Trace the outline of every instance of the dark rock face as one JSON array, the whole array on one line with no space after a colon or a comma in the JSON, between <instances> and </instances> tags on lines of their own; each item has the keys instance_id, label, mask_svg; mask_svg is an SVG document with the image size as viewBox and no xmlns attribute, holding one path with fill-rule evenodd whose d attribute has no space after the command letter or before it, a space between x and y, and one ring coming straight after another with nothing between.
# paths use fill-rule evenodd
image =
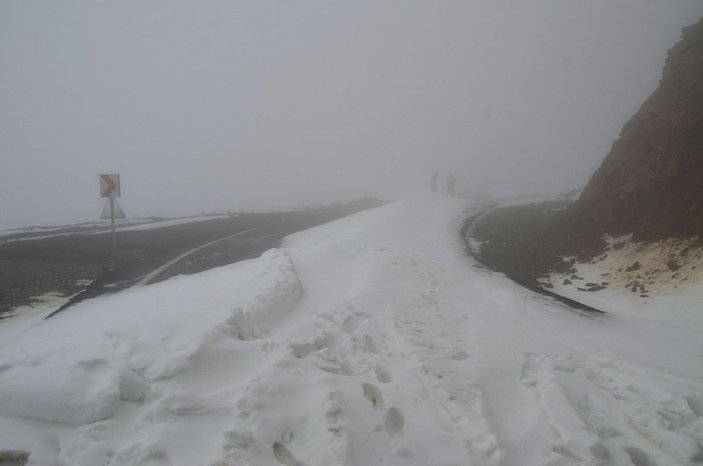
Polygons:
<instances>
[{"instance_id":1,"label":"dark rock face","mask_svg":"<svg viewBox=\"0 0 703 466\"><path fill-rule=\"evenodd\" d=\"M563 273L563 285L579 284L583 280L572 267L574 262L587 262L602 255L609 247L602 239L605 234L616 237L631 234L636 242L654 242L671 238L678 239L683 249L663 262L659 268L675 274L686 262L689 255L694 262L701 259L699 252L692 253L694 246L703 246L703 19L696 24L684 29L682 39L669 52L659 87L624 127L619 137L578 200L568 206L537 204L499 208L468 224L471 236L482 243L478 257L485 265L504 273L517 282L533 288L542 286L539 279L551 272ZM627 288L643 297L648 297L647 290L636 274L643 266L633 258L631 262L612 273L627 277ZM584 291L597 291L609 285L609 281L578 288ZM616 252L626 246L626 242L622 241L611 246ZM692 263L688 270L696 270L697 264Z\"/></svg>"},{"instance_id":2,"label":"dark rock face","mask_svg":"<svg viewBox=\"0 0 703 466\"><path fill-rule=\"evenodd\" d=\"M632 233L634 241L653 241L673 237L703 237L703 20L683 30L683 38L669 52L659 87L621 131L620 136L578 200L567 211L568 223L592 242L605 233L615 236Z\"/></svg>"}]
</instances>

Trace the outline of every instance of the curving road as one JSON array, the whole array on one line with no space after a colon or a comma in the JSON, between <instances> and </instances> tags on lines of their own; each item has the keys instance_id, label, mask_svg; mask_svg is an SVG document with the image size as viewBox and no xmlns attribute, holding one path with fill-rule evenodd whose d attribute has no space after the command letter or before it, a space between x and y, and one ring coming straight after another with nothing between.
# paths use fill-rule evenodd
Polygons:
<instances>
[{"instance_id":1,"label":"curving road","mask_svg":"<svg viewBox=\"0 0 703 466\"><path fill-rule=\"evenodd\" d=\"M304 211L263 214L245 214L153 229L118 232L119 249L114 256L110 253L110 235L66 234L46 238L0 244L0 275L11 276L2 268L7 267L15 281L0 284L0 301L5 297L14 298L23 294L27 298L51 291L60 291L66 294L74 294L70 301L47 317L52 317L81 301L135 286L144 286L164 280L176 275L197 273L215 267L256 257L272 247L277 247L284 236L345 216L373 205L358 203ZM91 283L77 288L75 283Z\"/></svg>"},{"instance_id":2,"label":"curving road","mask_svg":"<svg viewBox=\"0 0 703 466\"><path fill-rule=\"evenodd\" d=\"M357 211L339 208L312 213L285 213L262 216L258 221L224 226L221 230L224 236L209 240L193 246L197 235L186 242L188 248L184 250L184 246L173 248L165 254L159 254L157 259L143 260L126 266L114 268L97 279L89 287L77 294L68 302L45 318L50 318L81 301L135 286L143 286L159 282L177 275L192 274L240 261L257 257L270 248L277 247L284 236L324 223ZM180 227L170 227L176 230Z\"/></svg>"}]
</instances>

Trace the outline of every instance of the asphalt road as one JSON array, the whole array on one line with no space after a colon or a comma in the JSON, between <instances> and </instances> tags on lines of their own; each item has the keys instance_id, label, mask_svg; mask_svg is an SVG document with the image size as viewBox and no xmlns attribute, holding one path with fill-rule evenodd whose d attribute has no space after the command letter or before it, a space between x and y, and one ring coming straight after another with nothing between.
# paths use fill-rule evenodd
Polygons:
<instances>
[{"instance_id":1,"label":"asphalt road","mask_svg":"<svg viewBox=\"0 0 703 466\"><path fill-rule=\"evenodd\" d=\"M113 255L111 251L111 238L109 234L90 235L76 234L0 244L0 313L9 311L16 306L30 302L32 297L51 291L57 291L74 297L49 317L53 316L81 301L135 286L147 286L176 275L197 273L215 267L256 257L272 247L277 247L284 236L336 219L378 204L363 202L352 204L293 212L239 215L149 230L118 232L118 252Z\"/></svg>"},{"instance_id":2,"label":"asphalt road","mask_svg":"<svg viewBox=\"0 0 703 466\"><path fill-rule=\"evenodd\" d=\"M464 247L467 253L483 266L496 272L503 273L509 278L518 284L534 292L560 302L577 311L584 311L592 315L603 315L604 311L555 293L539 285L535 276L530 275L525 269L525 264L532 262L526 259L522 261L514 261L512 257L516 255L516 248L501 240L506 231L512 231L502 226L488 232L482 232L481 236L476 236L475 226L482 221L483 216L488 211L481 211L465 221L461 231L461 236L464 241ZM471 246L471 237L479 239L483 245L480 253L475 251ZM487 243L492 249L501 251L499 255L494 254L486 256L485 252ZM502 258L507 257L510 261L496 260L496 257ZM488 213L493 212L489 208Z\"/></svg>"}]
</instances>

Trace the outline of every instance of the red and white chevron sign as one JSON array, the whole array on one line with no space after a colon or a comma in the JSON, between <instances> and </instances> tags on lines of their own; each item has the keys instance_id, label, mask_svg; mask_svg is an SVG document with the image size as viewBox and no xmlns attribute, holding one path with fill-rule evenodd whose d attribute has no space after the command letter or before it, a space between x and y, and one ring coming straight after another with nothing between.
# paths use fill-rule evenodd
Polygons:
<instances>
[{"instance_id":1,"label":"red and white chevron sign","mask_svg":"<svg viewBox=\"0 0 703 466\"><path fill-rule=\"evenodd\" d=\"M99 174L101 197L105 198L116 197L120 197L120 187L119 174Z\"/></svg>"}]
</instances>

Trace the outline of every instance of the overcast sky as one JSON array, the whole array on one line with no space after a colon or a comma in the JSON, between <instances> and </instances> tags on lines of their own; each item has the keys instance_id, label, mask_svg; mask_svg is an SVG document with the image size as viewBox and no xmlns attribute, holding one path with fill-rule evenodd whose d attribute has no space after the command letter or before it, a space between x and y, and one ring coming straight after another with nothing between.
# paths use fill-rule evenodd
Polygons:
<instances>
[{"instance_id":1,"label":"overcast sky","mask_svg":"<svg viewBox=\"0 0 703 466\"><path fill-rule=\"evenodd\" d=\"M680 38L680 28L697 21L703 13L701 0L501 0L207 1L66 1L0 0L0 227L64 223L97 218L103 206L98 191L98 173L121 173L123 188L121 203L129 215L170 215L232 210L270 210L348 200L369 195L393 200L426 188L435 170L455 174L459 189L472 194L495 195L553 194L582 187L603 158L625 122L657 86L667 50Z\"/></svg>"}]
</instances>

